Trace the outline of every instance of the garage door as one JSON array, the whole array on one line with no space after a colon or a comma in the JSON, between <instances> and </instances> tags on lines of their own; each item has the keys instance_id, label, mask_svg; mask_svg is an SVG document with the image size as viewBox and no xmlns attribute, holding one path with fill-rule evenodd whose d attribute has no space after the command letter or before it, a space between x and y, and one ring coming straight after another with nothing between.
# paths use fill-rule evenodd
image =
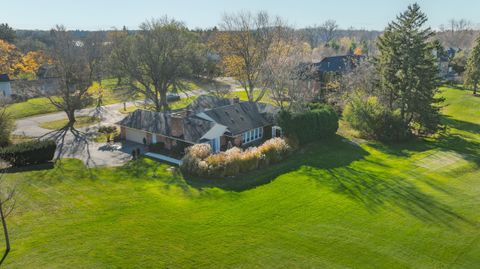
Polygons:
<instances>
[{"instance_id":1,"label":"garage door","mask_svg":"<svg viewBox=\"0 0 480 269\"><path fill-rule=\"evenodd\" d=\"M125 132L126 138L126 140L135 142L143 144L143 139L146 138L146 134L144 131L133 129L126 129L126 134Z\"/></svg>"}]
</instances>

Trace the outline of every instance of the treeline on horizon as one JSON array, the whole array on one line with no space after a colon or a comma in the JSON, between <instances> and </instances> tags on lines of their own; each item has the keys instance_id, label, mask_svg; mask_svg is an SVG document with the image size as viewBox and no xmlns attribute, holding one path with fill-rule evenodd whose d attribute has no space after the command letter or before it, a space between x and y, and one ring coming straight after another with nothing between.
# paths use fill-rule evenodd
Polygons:
<instances>
[{"instance_id":1,"label":"treeline on horizon","mask_svg":"<svg viewBox=\"0 0 480 269\"><path fill-rule=\"evenodd\" d=\"M345 44L338 44L343 39L347 39L351 42L364 45L370 53L375 53L376 49L376 39L384 32L379 30L372 30L358 29L351 27L347 29L340 29L334 20L327 20L322 25L318 25L296 29L294 31L304 42L309 44L312 49L319 47L324 47L329 42L337 42L338 46L343 45L345 48ZM463 19L457 20L451 18L446 26L442 25L439 30L435 31L436 37L446 49L450 47L468 50L472 48L475 38L480 32L480 30L474 29L470 23ZM26 52L48 48L51 44L51 39L50 30L37 30L15 29L16 36L14 43L21 51ZM119 30L120 29L102 30L80 30L68 30L76 39L81 40L86 38L93 33L98 34L106 40L108 39L108 34ZM201 42L207 43L215 32L221 31L217 26L205 29L197 28L188 30L199 35ZM335 53L346 53L347 51L338 49L321 56L330 56ZM122 28L132 35L141 30ZM321 33L328 30L329 34ZM329 26L329 30L324 28ZM311 59L315 61L320 59Z\"/></svg>"}]
</instances>

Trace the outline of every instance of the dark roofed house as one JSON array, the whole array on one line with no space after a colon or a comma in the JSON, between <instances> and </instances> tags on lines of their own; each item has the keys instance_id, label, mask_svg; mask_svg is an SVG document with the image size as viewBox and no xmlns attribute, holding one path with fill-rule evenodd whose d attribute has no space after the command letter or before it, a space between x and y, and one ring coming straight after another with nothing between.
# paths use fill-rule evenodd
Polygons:
<instances>
[{"instance_id":1,"label":"dark roofed house","mask_svg":"<svg viewBox=\"0 0 480 269\"><path fill-rule=\"evenodd\" d=\"M346 73L350 71L360 64L367 56L361 55L343 55L339 56L326 57L318 63L314 63L314 66L317 72L323 73L327 73L329 72L338 74L342 74Z\"/></svg>"},{"instance_id":2,"label":"dark roofed house","mask_svg":"<svg viewBox=\"0 0 480 269\"><path fill-rule=\"evenodd\" d=\"M162 144L167 151L179 146L183 148L187 146L199 143L210 143L214 152L227 149L231 146L247 146L277 135L278 127L274 126L274 115L278 112L278 108L268 104L248 102L219 98L211 96L201 96L185 109L169 112L157 112L142 110L136 110L120 122L122 138L132 142L143 143L144 139L149 144Z\"/></svg>"}]
</instances>

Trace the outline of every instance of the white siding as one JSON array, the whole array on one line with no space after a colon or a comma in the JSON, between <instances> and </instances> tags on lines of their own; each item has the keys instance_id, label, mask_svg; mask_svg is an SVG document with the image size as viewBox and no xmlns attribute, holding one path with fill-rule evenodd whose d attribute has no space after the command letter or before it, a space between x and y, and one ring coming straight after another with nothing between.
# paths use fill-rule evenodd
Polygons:
<instances>
[{"instance_id":1,"label":"white siding","mask_svg":"<svg viewBox=\"0 0 480 269\"><path fill-rule=\"evenodd\" d=\"M10 82L0 82L0 98L5 97L10 97L11 95L11 89Z\"/></svg>"}]
</instances>

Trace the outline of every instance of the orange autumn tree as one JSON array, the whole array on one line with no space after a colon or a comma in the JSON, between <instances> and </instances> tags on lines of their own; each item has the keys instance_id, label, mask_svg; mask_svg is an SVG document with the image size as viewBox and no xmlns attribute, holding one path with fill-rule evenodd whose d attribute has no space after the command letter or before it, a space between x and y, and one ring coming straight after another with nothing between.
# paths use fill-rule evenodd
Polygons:
<instances>
[{"instance_id":1,"label":"orange autumn tree","mask_svg":"<svg viewBox=\"0 0 480 269\"><path fill-rule=\"evenodd\" d=\"M354 50L354 55L363 55L363 48L359 47L356 47Z\"/></svg>"}]
</instances>

